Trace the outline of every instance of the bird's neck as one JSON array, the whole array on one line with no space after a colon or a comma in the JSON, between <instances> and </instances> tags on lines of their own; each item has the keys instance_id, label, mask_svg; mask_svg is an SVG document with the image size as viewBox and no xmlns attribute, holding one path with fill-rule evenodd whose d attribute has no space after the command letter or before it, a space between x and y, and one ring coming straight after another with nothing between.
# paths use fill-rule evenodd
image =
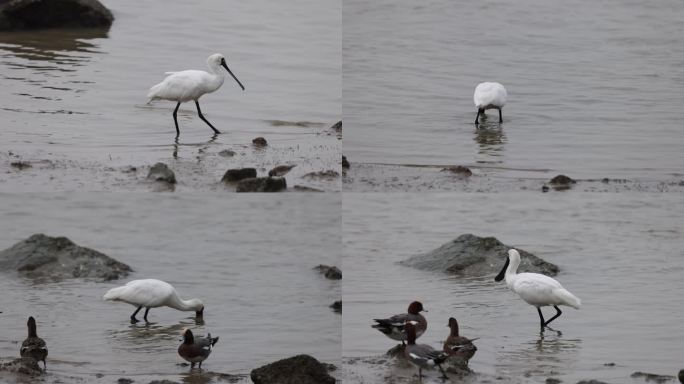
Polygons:
<instances>
[{"instance_id":1,"label":"bird's neck","mask_svg":"<svg viewBox=\"0 0 684 384\"><path fill-rule=\"evenodd\" d=\"M510 286L517 275L517 270L519 266L520 262L519 258L518 260L511 260L511 261L506 271L505 276L505 280L508 286Z\"/></svg>"},{"instance_id":2,"label":"bird's neck","mask_svg":"<svg viewBox=\"0 0 684 384\"><path fill-rule=\"evenodd\" d=\"M35 324L31 324L28 328L28 337L31 338L37 338L37 332Z\"/></svg>"},{"instance_id":3,"label":"bird's neck","mask_svg":"<svg viewBox=\"0 0 684 384\"><path fill-rule=\"evenodd\" d=\"M451 326L451 336L455 337L459 337L459 329L457 324L455 324Z\"/></svg>"},{"instance_id":4,"label":"bird's neck","mask_svg":"<svg viewBox=\"0 0 684 384\"><path fill-rule=\"evenodd\" d=\"M184 300L180 299L177 295L174 295L171 299L168 304L169 307L182 311L193 311L196 309L195 308L191 300Z\"/></svg>"}]
</instances>

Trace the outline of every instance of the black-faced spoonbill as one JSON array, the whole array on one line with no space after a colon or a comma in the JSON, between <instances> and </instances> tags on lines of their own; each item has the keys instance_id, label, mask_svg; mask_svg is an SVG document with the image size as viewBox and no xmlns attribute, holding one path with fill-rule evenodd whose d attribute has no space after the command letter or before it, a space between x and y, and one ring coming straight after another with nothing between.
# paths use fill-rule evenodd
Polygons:
<instances>
[{"instance_id":1,"label":"black-faced spoonbill","mask_svg":"<svg viewBox=\"0 0 684 384\"><path fill-rule=\"evenodd\" d=\"M20 357L31 357L37 361L42 361L44 364L44 369L46 369L46 359L48 352L45 341L37 336L36 323L34 317L29 317L27 322L28 330L28 337L23 342L21 346L20 353Z\"/></svg>"},{"instance_id":2,"label":"black-faced spoonbill","mask_svg":"<svg viewBox=\"0 0 684 384\"><path fill-rule=\"evenodd\" d=\"M385 319L373 319L377 324L372 325L372 328L377 329L388 337L394 340L401 341L403 345L407 337L407 335L404 328L407 321L412 321L416 322L415 329L416 337L420 337L425 331L427 327L427 320L419 313L428 311L424 310L421 302L415 301L409 305L407 313L394 315Z\"/></svg>"},{"instance_id":3,"label":"black-faced spoonbill","mask_svg":"<svg viewBox=\"0 0 684 384\"><path fill-rule=\"evenodd\" d=\"M217 342L219 338L218 337L212 338L210 333L205 337L194 337L192 332L187 328L183 333L183 342L178 348L178 354L185 360L191 363L191 369L194 368L195 364L199 362L199 368L201 369L202 362L208 358L211 352L212 348Z\"/></svg>"},{"instance_id":4,"label":"black-faced spoonbill","mask_svg":"<svg viewBox=\"0 0 684 384\"><path fill-rule=\"evenodd\" d=\"M501 281L505 278L507 286L529 304L536 307L540 318L541 326L542 331L551 322L562 314L557 305L564 305L579 309L581 304L581 300L565 289L562 286L559 282L552 278L541 274L533 273L523 273L517 274L516 272L521 260L518 251L514 249L510 249L504 266L500 273L495 277L495 281ZM552 305L558 313L550 319L545 322L540 307Z\"/></svg>"},{"instance_id":5,"label":"black-faced spoonbill","mask_svg":"<svg viewBox=\"0 0 684 384\"><path fill-rule=\"evenodd\" d=\"M103 297L104 300L111 301L121 301L138 307L130 317L132 325L139 321L135 317L140 310L145 306L144 320L148 322L147 316L150 309L165 306L182 311L196 311L196 318L202 318L204 307L202 301L198 299L182 300L173 286L163 281L154 279L132 280L125 285L110 289Z\"/></svg>"},{"instance_id":6,"label":"black-faced spoonbill","mask_svg":"<svg viewBox=\"0 0 684 384\"><path fill-rule=\"evenodd\" d=\"M467 366L468 362L474 355L477 350L476 346L472 342L478 338L470 339L463 336L460 336L458 323L455 318L451 317L448 322L448 326L450 329L450 333L443 346L443 351L449 356L449 360L458 362Z\"/></svg>"},{"instance_id":7,"label":"black-faced spoonbill","mask_svg":"<svg viewBox=\"0 0 684 384\"><path fill-rule=\"evenodd\" d=\"M213 92L220 88L224 82L225 74L220 67L224 67L240 86L244 90L245 88L228 67L224 56L217 53L208 57L207 62L210 72L195 70L188 70L177 72L166 72L167 77L160 83L151 87L148 93L148 103L156 99L168 100L177 102L173 114L177 135L180 134L177 118L177 112L181 103L194 100L197 109L198 115L203 121L211 127L216 134L220 133L202 114L198 100L204 94Z\"/></svg>"},{"instance_id":8,"label":"black-faced spoonbill","mask_svg":"<svg viewBox=\"0 0 684 384\"><path fill-rule=\"evenodd\" d=\"M497 109L499 113L499 123L503 123L502 114L502 109L506 103L507 93L505 88L500 83L494 82L484 82L479 84L478 84L475 90L473 99L478 112L476 117L475 124L479 124L479 117L485 114L485 110L490 109Z\"/></svg>"},{"instance_id":9,"label":"black-faced spoonbill","mask_svg":"<svg viewBox=\"0 0 684 384\"><path fill-rule=\"evenodd\" d=\"M419 379L422 378L422 369L424 368L428 369L437 366L441 372L444 379L449 379L440 365L447 359L448 355L441 351L436 350L430 346L425 344L415 344L416 336L415 322L407 321L405 325L407 336L407 344L404 350L404 353L407 360L414 365L419 368Z\"/></svg>"}]
</instances>

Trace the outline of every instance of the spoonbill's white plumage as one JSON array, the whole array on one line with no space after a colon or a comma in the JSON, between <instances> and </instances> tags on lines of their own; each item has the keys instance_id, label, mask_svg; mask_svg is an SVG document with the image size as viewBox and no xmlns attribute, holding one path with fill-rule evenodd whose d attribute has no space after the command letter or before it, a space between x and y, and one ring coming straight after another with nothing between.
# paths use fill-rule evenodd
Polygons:
<instances>
[{"instance_id":1,"label":"spoonbill's white plumage","mask_svg":"<svg viewBox=\"0 0 684 384\"><path fill-rule=\"evenodd\" d=\"M562 286L559 282L552 278L541 274L533 273L523 273L517 274L517 269L520 263L520 256L517 250L510 248L506 262L502 270L495 278L497 282L505 279L507 286L529 304L536 307L540 318L541 326L542 330L562 313L557 305L564 305L579 309L581 304L581 300L565 289ZM553 306L558 313L550 319L545 322L540 307L543 306Z\"/></svg>"},{"instance_id":2,"label":"spoonbill's white plumage","mask_svg":"<svg viewBox=\"0 0 684 384\"><path fill-rule=\"evenodd\" d=\"M177 102L176 108L174 109L173 116L177 133L179 135L179 128L177 120L177 112L181 103L194 100L196 105L197 111L200 118L213 129L216 134L220 133L203 115L200 108L198 100L204 94L213 92L222 86L225 77L225 73L220 67L224 67L244 91L245 88L242 84L227 66L225 58L223 55L217 53L208 57L207 62L209 68L209 72L197 70L188 70L177 72L166 72L167 77L162 82L151 87L148 93L148 103L156 99L168 100Z\"/></svg>"},{"instance_id":3,"label":"spoonbill's white plumage","mask_svg":"<svg viewBox=\"0 0 684 384\"><path fill-rule=\"evenodd\" d=\"M502 109L506 103L507 95L506 89L500 83L494 82L484 82L479 84L478 84L475 90L473 99L478 112L476 117L475 124L479 124L479 116L485 114L485 110L490 109L497 109L499 112L499 123L503 123L502 116Z\"/></svg>"},{"instance_id":4,"label":"spoonbill's white plumage","mask_svg":"<svg viewBox=\"0 0 684 384\"><path fill-rule=\"evenodd\" d=\"M182 311L195 311L198 318L202 318L204 307L202 301L198 299L182 300L172 285L163 281L154 279L131 280L126 285L110 289L103 297L104 300L111 301L121 301L136 306L137 308L130 318L133 324L139 321L134 317L144 306L146 309L143 320L148 321L147 316L150 309L165 306Z\"/></svg>"}]
</instances>

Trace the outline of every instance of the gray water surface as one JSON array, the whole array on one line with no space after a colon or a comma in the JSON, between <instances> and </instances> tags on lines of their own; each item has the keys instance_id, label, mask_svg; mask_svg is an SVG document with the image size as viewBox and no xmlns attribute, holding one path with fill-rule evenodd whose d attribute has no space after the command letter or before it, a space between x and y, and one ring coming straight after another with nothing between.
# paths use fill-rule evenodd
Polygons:
<instances>
[{"instance_id":1,"label":"gray water surface","mask_svg":"<svg viewBox=\"0 0 684 384\"><path fill-rule=\"evenodd\" d=\"M327 280L311 268L319 264L340 265L340 199L332 195L281 195L278 199L249 196L227 199L219 194L163 195L139 194L80 194L0 195L0 248L5 249L35 233L67 237L80 245L95 249L131 266L136 271L127 278L106 283L76 279L57 283L39 283L17 277L15 272L2 271L0 289L3 293L0 303L0 357L18 357L20 344L26 336L26 319L30 314L37 319L39 336L45 339L49 348L47 381L111 383L124 376L142 383L162 379L192 383L225 382L211 379L214 374L248 375L252 368L300 353L307 353L324 362L338 364L340 359L341 318L328 307L341 297L340 281ZM182 312L167 308L152 309L149 314L150 325L129 323L129 317L135 308L129 304L102 302L102 295L110 288L141 278L158 278L173 284L183 298L200 298L205 303L204 324L195 324L194 312ZM177 364L185 362L176 354L182 329L187 327L195 333L221 337L210 357L203 365L204 374Z\"/></svg>"},{"instance_id":2,"label":"gray water surface","mask_svg":"<svg viewBox=\"0 0 684 384\"><path fill-rule=\"evenodd\" d=\"M345 131L344 153L353 164L432 165L459 164L477 166L476 175L504 179L516 177L549 179L560 172L575 178L622 178L642 180L668 180L680 176L684 165L682 123L684 96L684 4L676 0L653 3L634 1L501 1L455 2L444 0L421 2L382 0L373 2L345 0L343 12L343 95ZM477 83L496 80L506 86L509 101L503 110L504 123L499 126L496 111L487 112L492 116L478 128L474 124L476 112L472 97ZM345 188L354 191L377 190L371 183L391 172L380 166L370 172L364 170L345 181ZM407 186L388 185L387 190L416 190L412 184L426 182L422 177L396 174ZM441 190L464 189L447 185L459 182L442 177L430 184Z\"/></svg>"},{"instance_id":3,"label":"gray water surface","mask_svg":"<svg viewBox=\"0 0 684 384\"><path fill-rule=\"evenodd\" d=\"M327 190L339 190L338 179L321 184L303 177L306 173L339 168L341 140L328 128L341 119L341 2L298 0L285 3L262 1L227 3L215 0L198 3L154 1L144 3L124 0L106 2L116 18L110 30L84 30L13 32L0 32L0 134L0 164L4 191L33 190L49 183L57 190L144 190L133 174L121 172L122 167L150 165L162 160L175 168L184 190L212 190L227 168L256 167L262 175L278 164L297 164L288 176L291 186L299 183ZM224 53L230 68L247 88L243 92L229 75L220 90L200 98L203 113L223 134L213 138L213 131L197 117L194 102L183 104L178 113L181 135L177 142L172 114L175 103L162 100L146 105L148 88L164 80L164 72L191 69L206 70L206 57L216 52ZM17 160L32 162L35 167L19 172L8 165ZM270 145L266 149L254 148L252 138L265 137ZM236 156L227 159L217 154L223 150L236 151Z\"/></svg>"},{"instance_id":4,"label":"gray water surface","mask_svg":"<svg viewBox=\"0 0 684 384\"><path fill-rule=\"evenodd\" d=\"M635 370L674 376L682 368L681 353L684 340L681 330L684 312L680 304L684 269L684 226L681 219L684 199L679 195L631 194L580 194L568 196L517 194L429 194L368 194L346 193L343 201L344 253L345 279L344 283L343 350L345 376L355 382L378 383L398 383L415 382L416 369L381 356L396 343L370 327L372 319L403 312L412 300L421 300L427 310L428 330L418 341L441 349L441 343L448 335L447 320L451 315L458 319L462 336L475 338L478 351L470 362L475 382L543 383L549 376L570 384L586 379L598 379L609 383L644 382L629 377ZM550 325L559 332L547 331L540 335L537 311L492 277L468 278L423 271L395 264L408 257L434 249L464 233L496 237L504 243L526 250L561 267L556 279L583 301L580 311L562 306L563 314ZM432 371L422 383L440 383L438 372ZM547 307L544 312L548 319L554 311Z\"/></svg>"}]
</instances>

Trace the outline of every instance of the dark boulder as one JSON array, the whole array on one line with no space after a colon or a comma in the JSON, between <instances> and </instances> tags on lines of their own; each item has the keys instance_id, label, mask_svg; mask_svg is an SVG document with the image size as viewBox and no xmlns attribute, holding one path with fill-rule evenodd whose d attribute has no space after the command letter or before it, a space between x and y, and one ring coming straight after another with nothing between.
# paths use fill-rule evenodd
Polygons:
<instances>
[{"instance_id":1,"label":"dark boulder","mask_svg":"<svg viewBox=\"0 0 684 384\"><path fill-rule=\"evenodd\" d=\"M259 178L252 178L246 179L239 181L236 187L236 192L278 192L283 190L287 187L285 179L281 177L261 177Z\"/></svg>"},{"instance_id":2,"label":"dark boulder","mask_svg":"<svg viewBox=\"0 0 684 384\"><path fill-rule=\"evenodd\" d=\"M350 168L350 164L346 157L347 156L342 155L342 168L344 169L348 169Z\"/></svg>"},{"instance_id":3,"label":"dark boulder","mask_svg":"<svg viewBox=\"0 0 684 384\"><path fill-rule=\"evenodd\" d=\"M106 255L92 249L78 246L66 237L52 237L41 234L36 234L0 252L0 270L8 271L13 270L28 278L58 280L70 278L92 278L101 279L106 281L118 279L127 276L132 270L128 265L121 263Z\"/></svg>"},{"instance_id":4,"label":"dark boulder","mask_svg":"<svg viewBox=\"0 0 684 384\"><path fill-rule=\"evenodd\" d=\"M150 168L147 178L149 180L164 182L171 184L175 184L176 180L174 172L164 163L157 163Z\"/></svg>"},{"instance_id":5,"label":"dark boulder","mask_svg":"<svg viewBox=\"0 0 684 384\"><path fill-rule=\"evenodd\" d=\"M675 380L674 376L667 375L663 375L648 373L637 371L630 375L631 378L639 378L643 379L647 382L654 382L659 384Z\"/></svg>"},{"instance_id":6,"label":"dark boulder","mask_svg":"<svg viewBox=\"0 0 684 384\"><path fill-rule=\"evenodd\" d=\"M254 146L259 147L264 147L268 145L266 139L262 137L258 137L254 139L253 138L252 142Z\"/></svg>"},{"instance_id":7,"label":"dark boulder","mask_svg":"<svg viewBox=\"0 0 684 384\"><path fill-rule=\"evenodd\" d=\"M315 267L313 269L317 270L327 278L333 280L337 280L342 279L342 273L340 269L338 267L334 266L322 265L322 264Z\"/></svg>"},{"instance_id":8,"label":"dark boulder","mask_svg":"<svg viewBox=\"0 0 684 384\"><path fill-rule=\"evenodd\" d=\"M309 355L299 355L274 362L251 371L250 377L254 384L334 384L336 379L328 374L328 367Z\"/></svg>"},{"instance_id":9,"label":"dark boulder","mask_svg":"<svg viewBox=\"0 0 684 384\"><path fill-rule=\"evenodd\" d=\"M114 19L112 13L97 0L0 0L0 30L15 30L57 28L88 28L109 27Z\"/></svg>"},{"instance_id":10,"label":"dark boulder","mask_svg":"<svg viewBox=\"0 0 684 384\"><path fill-rule=\"evenodd\" d=\"M498 273L504 265L508 250L515 247L504 244L494 237L481 237L470 234L464 234L432 251L411 257L399 263L399 264L423 270L436 271L480 277ZM521 256L521 262L518 272L534 272L554 276L558 273L559 269L556 265L549 263L526 251L516 248Z\"/></svg>"},{"instance_id":11,"label":"dark boulder","mask_svg":"<svg viewBox=\"0 0 684 384\"><path fill-rule=\"evenodd\" d=\"M332 308L335 313L342 313L342 302L343 301L340 300L336 301L328 307Z\"/></svg>"},{"instance_id":12,"label":"dark boulder","mask_svg":"<svg viewBox=\"0 0 684 384\"><path fill-rule=\"evenodd\" d=\"M678 378L680 382L680 383L684 384L684 369L681 369L678 374Z\"/></svg>"},{"instance_id":13,"label":"dark boulder","mask_svg":"<svg viewBox=\"0 0 684 384\"><path fill-rule=\"evenodd\" d=\"M227 170L222 178L221 182L236 182L244 179L253 178L257 178L257 172L255 168L243 168L241 169L231 169Z\"/></svg>"},{"instance_id":14,"label":"dark boulder","mask_svg":"<svg viewBox=\"0 0 684 384\"><path fill-rule=\"evenodd\" d=\"M472 171L467 167L458 165L456 166L450 166L442 169L441 171L446 172L448 172L453 174L467 177L472 175Z\"/></svg>"},{"instance_id":15,"label":"dark boulder","mask_svg":"<svg viewBox=\"0 0 684 384\"><path fill-rule=\"evenodd\" d=\"M565 175L557 175L548 182L553 188L554 190L559 191L570 189L573 184L577 184L575 180Z\"/></svg>"}]
</instances>

